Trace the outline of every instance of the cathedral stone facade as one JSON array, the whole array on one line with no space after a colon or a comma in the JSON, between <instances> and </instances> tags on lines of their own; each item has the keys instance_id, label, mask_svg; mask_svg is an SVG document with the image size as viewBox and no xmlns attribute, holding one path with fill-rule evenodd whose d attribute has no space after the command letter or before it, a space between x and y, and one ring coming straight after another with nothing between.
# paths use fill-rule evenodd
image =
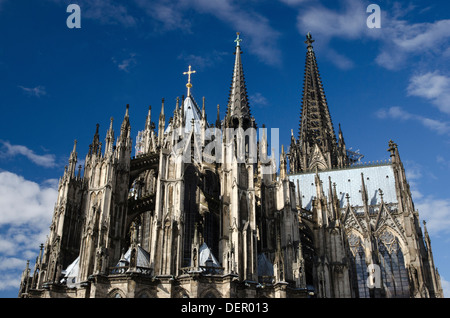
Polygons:
<instances>
[{"instance_id":1,"label":"cathedral stone facade","mask_svg":"<svg viewBox=\"0 0 450 318\"><path fill-rule=\"evenodd\" d=\"M434 264L430 240L425 224L422 231L397 146L393 141L388 142L389 161L370 165L360 164L361 155L347 150L340 126L336 137L320 76L310 34L306 37L307 50L299 137L295 138L292 131L290 147L286 151L282 145L278 168L273 154L269 157L266 129L262 127L257 141L257 120L251 115L243 69L239 33L236 40L234 68L226 115L221 119L218 105L216 122L207 122L204 97L200 108L191 92L191 67L183 74L188 75L187 95L177 99L172 116L166 121L167 108L163 98L157 126L153 121L150 106L144 129L139 132L133 149L128 104L117 139L113 127L113 118L102 144L98 124L83 166L77 166L76 141L58 188L58 195L47 241L41 248L33 269L28 262L21 281L19 297L42 298L267 298L283 298L332 297L336 298L391 297L443 297L439 275Z\"/></svg>"}]
</instances>

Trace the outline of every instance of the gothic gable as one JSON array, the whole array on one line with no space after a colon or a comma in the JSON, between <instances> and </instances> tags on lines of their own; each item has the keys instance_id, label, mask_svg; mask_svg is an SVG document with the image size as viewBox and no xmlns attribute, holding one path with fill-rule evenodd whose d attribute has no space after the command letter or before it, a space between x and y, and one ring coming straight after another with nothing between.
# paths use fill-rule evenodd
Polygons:
<instances>
[{"instance_id":1,"label":"gothic gable","mask_svg":"<svg viewBox=\"0 0 450 318\"><path fill-rule=\"evenodd\" d=\"M322 152L317 144L315 144L311 155L308 167L310 170L314 170L316 168L319 170L324 170L328 168L327 162L325 158L322 153Z\"/></svg>"}]
</instances>

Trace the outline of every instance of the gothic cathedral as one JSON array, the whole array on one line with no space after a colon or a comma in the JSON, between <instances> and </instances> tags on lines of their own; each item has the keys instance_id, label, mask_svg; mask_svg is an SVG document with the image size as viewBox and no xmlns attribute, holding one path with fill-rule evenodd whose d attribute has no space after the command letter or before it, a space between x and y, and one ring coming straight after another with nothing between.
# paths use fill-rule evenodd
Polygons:
<instances>
[{"instance_id":1,"label":"gothic cathedral","mask_svg":"<svg viewBox=\"0 0 450 318\"><path fill-rule=\"evenodd\" d=\"M218 105L216 122L208 122L205 113L205 98L199 107L191 93L191 67L183 74L188 75L187 95L177 99L172 116L166 123L167 109L163 98L157 126L152 120L150 106L144 129L138 133L133 151L128 104L117 139L112 119L103 144L100 140L98 124L83 166L77 166L76 141L63 175L59 180L58 195L47 241L41 247L33 269L28 262L21 281L19 297L40 298L290 298L344 298L409 297L432 298L443 297L439 274L434 264L430 240L425 223L422 230L414 205L397 145L392 141L388 142L389 161L369 165L360 163L361 154L347 150L340 125L336 137L312 45L314 41L308 32L301 115L298 139L291 130L290 146L286 151L282 145L278 168L273 155L269 157L266 129L256 138L257 122L251 114L244 76L239 33L236 40L234 68L226 114L221 120Z\"/></svg>"}]
</instances>

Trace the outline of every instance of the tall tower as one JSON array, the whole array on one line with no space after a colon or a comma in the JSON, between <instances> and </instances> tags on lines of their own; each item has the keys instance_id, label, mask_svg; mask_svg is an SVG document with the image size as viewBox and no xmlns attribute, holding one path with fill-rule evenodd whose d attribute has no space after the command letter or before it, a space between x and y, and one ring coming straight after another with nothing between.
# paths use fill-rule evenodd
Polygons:
<instances>
[{"instance_id":1,"label":"tall tower","mask_svg":"<svg viewBox=\"0 0 450 318\"><path fill-rule=\"evenodd\" d=\"M45 252L42 258L39 257L41 263L46 264L45 266L41 266L40 277L37 279L41 282L56 283L61 274L61 271L65 268L75 259L78 254L80 246L80 232L82 225L82 219L83 215L80 211L83 196L82 193L84 186L83 182L79 175L75 174L77 160L76 139L69 160L69 165L65 167L64 175L59 179L58 195L50 228L50 234L45 245Z\"/></svg>"},{"instance_id":2,"label":"tall tower","mask_svg":"<svg viewBox=\"0 0 450 318\"><path fill-rule=\"evenodd\" d=\"M222 177L223 217L221 246L221 253L226 272L238 274L240 280L255 280L257 262L256 249L255 191L253 184L256 165L252 161L249 155L253 153L250 147L256 144L250 140L256 137L254 119L251 117L241 57L240 36L237 32L235 52L235 62L225 121L225 131L223 135L223 153Z\"/></svg>"},{"instance_id":3,"label":"tall tower","mask_svg":"<svg viewBox=\"0 0 450 318\"><path fill-rule=\"evenodd\" d=\"M343 166L347 161L342 132L340 129L338 142L336 137L327 102L315 55L312 44L314 40L309 32L306 37L307 51L306 56L302 102L302 107L300 119L300 125L298 141L290 143L292 151L290 155L291 161L291 173L295 173L303 171L325 170L339 165Z\"/></svg>"}]
</instances>

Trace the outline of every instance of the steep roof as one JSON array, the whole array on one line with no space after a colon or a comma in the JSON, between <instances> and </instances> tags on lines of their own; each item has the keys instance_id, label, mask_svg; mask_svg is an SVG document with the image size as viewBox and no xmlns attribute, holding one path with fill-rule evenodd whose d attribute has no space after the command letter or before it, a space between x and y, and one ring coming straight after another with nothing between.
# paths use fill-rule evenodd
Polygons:
<instances>
[{"instance_id":1,"label":"steep roof","mask_svg":"<svg viewBox=\"0 0 450 318\"><path fill-rule=\"evenodd\" d=\"M137 246L137 265L135 266L139 267L150 268L150 254L144 249L140 246ZM126 266L130 263L130 259L132 248L130 247L117 264L116 267Z\"/></svg>"},{"instance_id":2,"label":"steep roof","mask_svg":"<svg viewBox=\"0 0 450 318\"><path fill-rule=\"evenodd\" d=\"M210 260L212 263L210 264L214 267L220 267L220 264L214 256L209 248L206 243L203 243L200 248L199 251L199 265L202 266L206 266L206 261Z\"/></svg>"}]
</instances>

